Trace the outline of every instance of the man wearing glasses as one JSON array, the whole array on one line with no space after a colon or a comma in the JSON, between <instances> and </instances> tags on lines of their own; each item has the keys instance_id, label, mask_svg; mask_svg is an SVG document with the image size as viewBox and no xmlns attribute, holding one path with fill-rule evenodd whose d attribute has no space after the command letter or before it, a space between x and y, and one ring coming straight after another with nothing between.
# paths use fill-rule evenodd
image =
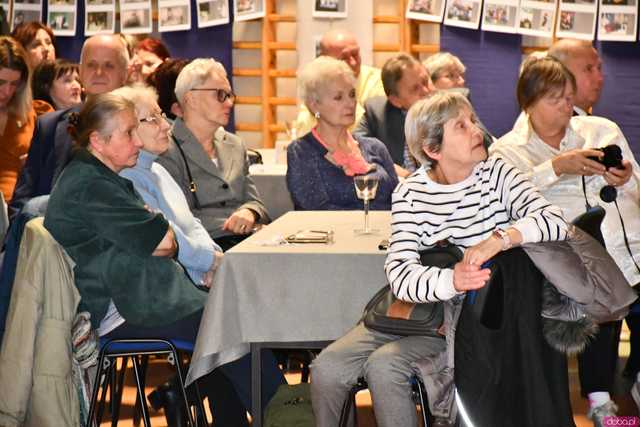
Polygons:
<instances>
[{"instance_id":1,"label":"man wearing glasses","mask_svg":"<svg viewBox=\"0 0 640 427\"><path fill-rule=\"evenodd\" d=\"M223 65L212 59L196 59L183 68L176 81L175 93L184 115L175 120L172 130L172 142L170 148L158 160L170 173L182 189L193 213L202 223L213 239L225 250L237 244L249 234L257 223L268 221L268 215L248 170L249 165L244 144L239 137L224 130L230 118L235 99Z\"/></svg>"}]
</instances>

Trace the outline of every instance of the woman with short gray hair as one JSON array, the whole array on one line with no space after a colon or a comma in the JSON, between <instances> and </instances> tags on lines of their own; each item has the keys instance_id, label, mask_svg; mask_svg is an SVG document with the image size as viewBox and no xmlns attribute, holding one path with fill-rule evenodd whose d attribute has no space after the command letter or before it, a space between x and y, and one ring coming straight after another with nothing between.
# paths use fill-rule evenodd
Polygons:
<instances>
[{"instance_id":1,"label":"woman with short gray hair","mask_svg":"<svg viewBox=\"0 0 640 427\"><path fill-rule=\"evenodd\" d=\"M356 107L355 77L352 71L345 62L326 56L321 56L305 66L299 76L299 93L309 110L317 119L317 126L301 138L294 141L289 145L287 152L287 185L296 210L352 210L360 208L362 202L357 197L353 183L354 176L370 173L375 174L378 180L377 196L371 202L371 209L386 210L390 209L390 195L398 180L390 154L382 142L374 138L352 135L349 129L354 124Z\"/></svg>"},{"instance_id":2,"label":"woman with short gray hair","mask_svg":"<svg viewBox=\"0 0 640 427\"><path fill-rule=\"evenodd\" d=\"M466 71L466 67L458 57L448 52L441 52L430 56L423 63L429 74L435 87L438 89L465 88L465 80L464 76Z\"/></svg>"}]
</instances>

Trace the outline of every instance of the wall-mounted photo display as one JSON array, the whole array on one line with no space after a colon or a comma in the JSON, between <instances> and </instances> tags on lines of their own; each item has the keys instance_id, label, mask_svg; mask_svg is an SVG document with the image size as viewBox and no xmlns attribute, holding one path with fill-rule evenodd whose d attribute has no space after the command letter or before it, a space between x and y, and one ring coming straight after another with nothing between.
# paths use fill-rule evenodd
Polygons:
<instances>
[{"instance_id":1,"label":"wall-mounted photo display","mask_svg":"<svg viewBox=\"0 0 640 427\"><path fill-rule=\"evenodd\" d=\"M47 24L56 36L73 36L76 34L77 8L76 0L49 0L48 9Z\"/></svg>"},{"instance_id":2,"label":"wall-mounted photo display","mask_svg":"<svg viewBox=\"0 0 640 427\"><path fill-rule=\"evenodd\" d=\"M120 29L123 34L142 34L152 32L152 27L151 0L120 0Z\"/></svg>"},{"instance_id":3,"label":"wall-mounted photo display","mask_svg":"<svg viewBox=\"0 0 640 427\"><path fill-rule=\"evenodd\" d=\"M445 6L445 0L409 0L407 5L406 16L407 19L411 19L424 21L441 23L443 21Z\"/></svg>"},{"instance_id":4,"label":"wall-mounted photo display","mask_svg":"<svg viewBox=\"0 0 640 427\"><path fill-rule=\"evenodd\" d=\"M534 36L551 38L553 35L553 29L557 5L556 0L546 1L537 1L523 0L520 5L519 9L517 33Z\"/></svg>"},{"instance_id":5,"label":"wall-mounted photo display","mask_svg":"<svg viewBox=\"0 0 640 427\"><path fill-rule=\"evenodd\" d=\"M14 0L13 5L11 23L11 32L19 25L23 23L37 21L42 22L42 4L41 0Z\"/></svg>"},{"instance_id":6,"label":"wall-mounted photo display","mask_svg":"<svg viewBox=\"0 0 640 427\"><path fill-rule=\"evenodd\" d=\"M191 15L190 0L159 0L158 21L159 32L183 31L191 29Z\"/></svg>"},{"instance_id":7,"label":"wall-mounted photo display","mask_svg":"<svg viewBox=\"0 0 640 427\"><path fill-rule=\"evenodd\" d=\"M515 33L517 30L518 0L485 0L482 22L481 26L482 30L488 31L508 33Z\"/></svg>"},{"instance_id":8,"label":"wall-mounted photo display","mask_svg":"<svg viewBox=\"0 0 640 427\"><path fill-rule=\"evenodd\" d=\"M347 18L347 0L314 0L314 8L312 12L312 16L318 18Z\"/></svg>"},{"instance_id":9,"label":"wall-mounted photo display","mask_svg":"<svg viewBox=\"0 0 640 427\"><path fill-rule=\"evenodd\" d=\"M599 11L598 40L621 41L634 41L637 39L638 5L638 0L601 0Z\"/></svg>"},{"instance_id":10,"label":"wall-mounted photo display","mask_svg":"<svg viewBox=\"0 0 640 427\"><path fill-rule=\"evenodd\" d=\"M556 28L556 37L571 37L586 40L593 40L595 36L596 21L598 4L597 6L596 0L560 0L559 12L559 16Z\"/></svg>"},{"instance_id":11,"label":"wall-mounted photo display","mask_svg":"<svg viewBox=\"0 0 640 427\"><path fill-rule=\"evenodd\" d=\"M85 0L85 23L84 32L85 36L90 36L98 34L113 34L115 31L115 17L116 7L115 0Z\"/></svg>"},{"instance_id":12,"label":"wall-mounted photo display","mask_svg":"<svg viewBox=\"0 0 640 427\"><path fill-rule=\"evenodd\" d=\"M261 18L265 16L265 7L264 0L234 0L234 20L240 22L238 21L243 21Z\"/></svg>"},{"instance_id":13,"label":"wall-mounted photo display","mask_svg":"<svg viewBox=\"0 0 640 427\"><path fill-rule=\"evenodd\" d=\"M482 0L450 0L447 4L445 12L444 23L445 25L474 29L478 29L480 20L480 16L482 8Z\"/></svg>"},{"instance_id":14,"label":"wall-mounted photo display","mask_svg":"<svg viewBox=\"0 0 640 427\"><path fill-rule=\"evenodd\" d=\"M198 10L198 28L208 27L227 24L230 22L228 3L228 0L198 0L197 6Z\"/></svg>"}]
</instances>

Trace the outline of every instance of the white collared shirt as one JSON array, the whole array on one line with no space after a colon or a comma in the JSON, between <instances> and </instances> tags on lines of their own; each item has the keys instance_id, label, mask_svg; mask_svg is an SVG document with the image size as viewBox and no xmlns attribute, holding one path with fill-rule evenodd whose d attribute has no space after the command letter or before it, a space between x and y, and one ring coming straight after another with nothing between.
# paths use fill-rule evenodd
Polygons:
<instances>
[{"instance_id":1,"label":"white collared shirt","mask_svg":"<svg viewBox=\"0 0 640 427\"><path fill-rule=\"evenodd\" d=\"M605 118L592 116L578 116L572 117L558 150L543 142L531 127L527 114L516 122L513 129L501 138L489 148L490 154L499 156L523 171L549 201L561 207L564 215L570 221L586 211L581 175L556 175L551 164L552 159L560 154L574 149L602 147L615 144L621 147L623 158L631 162L633 169L633 175L627 183L617 188L618 195L617 199L624 222L631 250L637 263L640 264L640 167L635 159L623 134L615 123ZM607 184L602 176L587 176L585 181L587 198L591 206L600 205L606 210L606 216L602 225L602 231L608 251L621 269L631 285L640 284L640 274L633 263L625 246L621 223L615 204L603 202L599 196L601 188Z\"/></svg>"}]
</instances>

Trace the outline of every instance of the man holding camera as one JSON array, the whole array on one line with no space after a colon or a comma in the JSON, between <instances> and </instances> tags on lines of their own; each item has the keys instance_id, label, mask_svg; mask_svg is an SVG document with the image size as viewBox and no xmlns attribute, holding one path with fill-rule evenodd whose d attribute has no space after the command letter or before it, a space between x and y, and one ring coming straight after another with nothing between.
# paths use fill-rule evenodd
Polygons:
<instances>
[{"instance_id":1,"label":"man holding camera","mask_svg":"<svg viewBox=\"0 0 640 427\"><path fill-rule=\"evenodd\" d=\"M600 205L607 211L601 229L607 249L631 285L640 284L640 268L635 264L640 262L640 169L624 136L616 124L602 117L573 116L574 99L580 99L580 88L573 74L557 59L549 57L527 63L520 76L517 91L518 101L525 114L523 119L517 121L513 129L489 148L490 153L498 155L524 172L550 202L561 207L566 220L573 220L593 206ZM610 397L617 360L617 346L621 321L601 324L599 333L578 358L582 394L590 400L589 416L597 427L603 426L604 417L616 415L617 408ZM605 165L605 151L617 151L614 145L619 147L622 158ZM590 108L582 104L581 108Z\"/></svg>"}]
</instances>

